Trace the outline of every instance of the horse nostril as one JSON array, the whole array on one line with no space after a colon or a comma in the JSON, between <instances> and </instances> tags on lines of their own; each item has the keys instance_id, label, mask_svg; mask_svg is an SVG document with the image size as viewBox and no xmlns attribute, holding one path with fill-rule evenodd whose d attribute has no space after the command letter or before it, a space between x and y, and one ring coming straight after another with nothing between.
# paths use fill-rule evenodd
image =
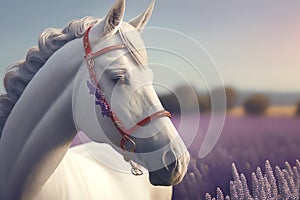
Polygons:
<instances>
[{"instance_id":1,"label":"horse nostril","mask_svg":"<svg viewBox=\"0 0 300 200\"><path fill-rule=\"evenodd\" d=\"M174 152L171 150L167 152L163 155L163 162L166 169L167 170L169 171L171 168L171 170L175 168L176 168L177 164L177 159Z\"/></svg>"}]
</instances>

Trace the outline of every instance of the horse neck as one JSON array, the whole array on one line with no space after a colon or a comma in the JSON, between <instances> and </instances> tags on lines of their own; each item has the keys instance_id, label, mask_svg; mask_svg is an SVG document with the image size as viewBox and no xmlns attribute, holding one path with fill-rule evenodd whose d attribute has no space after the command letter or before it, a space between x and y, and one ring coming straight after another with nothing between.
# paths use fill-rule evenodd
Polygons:
<instances>
[{"instance_id":1,"label":"horse neck","mask_svg":"<svg viewBox=\"0 0 300 200\"><path fill-rule=\"evenodd\" d=\"M39 190L55 169L63 157L74 137L76 132L72 114L72 92L74 79L83 59L83 49L82 40L76 39L67 44L50 57L46 63L33 78L28 85L9 116L3 130L0 142L0 198L9 199L30 199Z\"/></svg>"}]
</instances>

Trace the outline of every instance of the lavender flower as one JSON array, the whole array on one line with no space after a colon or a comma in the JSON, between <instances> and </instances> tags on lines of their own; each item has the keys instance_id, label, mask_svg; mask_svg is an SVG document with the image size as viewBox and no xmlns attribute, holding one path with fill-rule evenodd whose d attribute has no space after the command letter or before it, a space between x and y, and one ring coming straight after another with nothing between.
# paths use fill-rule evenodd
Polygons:
<instances>
[{"instance_id":1,"label":"lavender flower","mask_svg":"<svg viewBox=\"0 0 300 200\"><path fill-rule=\"evenodd\" d=\"M90 94L95 96L95 105L100 107L102 116L105 117L110 117L111 113L109 106L106 101L105 99L105 95L93 80L88 80L87 83L87 85L90 91L89 92Z\"/></svg>"},{"instance_id":2,"label":"lavender flower","mask_svg":"<svg viewBox=\"0 0 300 200\"><path fill-rule=\"evenodd\" d=\"M243 174L239 174L234 163L232 166L233 181L230 181L230 195L225 196L225 199L240 200L244 199L251 200L261 200L265 199L276 200L284 200L288 199L299 200L300 188L300 178L298 170L300 169L300 163L297 159L296 166L292 167L289 163L285 162L286 169L281 169L276 165L275 170L276 177L274 176L272 168L268 160L267 160L265 164L266 172L267 173L263 174L260 168L257 168L256 173L253 171L251 176L252 182L252 196L250 193L245 175ZM224 199L223 193L221 189L217 187L217 199ZM205 196L205 199L215 199L208 192ZM238 187L242 187L239 190Z\"/></svg>"}]
</instances>

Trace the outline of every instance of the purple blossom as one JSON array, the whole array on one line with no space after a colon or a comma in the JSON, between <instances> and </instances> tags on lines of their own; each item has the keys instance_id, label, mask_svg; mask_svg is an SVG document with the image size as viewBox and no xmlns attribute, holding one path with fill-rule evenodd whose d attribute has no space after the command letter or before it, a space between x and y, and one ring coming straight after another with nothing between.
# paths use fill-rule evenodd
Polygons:
<instances>
[{"instance_id":1,"label":"purple blossom","mask_svg":"<svg viewBox=\"0 0 300 200\"><path fill-rule=\"evenodd\" d=\"M88 89L89 87L90 92L89 92L90 94L95 96L95 105L100 107L101 109L101 113L103 117L108 117L109 119L111 112L109 106L106 101L105 99L105 95L101 90L96 84L93 80L88 80L87 83Z\"/></svg>"},{"instance_id":2,"label":"purple blossom","mask_svg":"<svg viewBox=\"0 0 300 200\"><path fill-rule=\"evenodd\" d=\"M95 83L93 82L95 81L89 80L87 81L87 85L90 91L89 94L95 94L96 92L97 87Z\"/></svg>"}]
</instances>

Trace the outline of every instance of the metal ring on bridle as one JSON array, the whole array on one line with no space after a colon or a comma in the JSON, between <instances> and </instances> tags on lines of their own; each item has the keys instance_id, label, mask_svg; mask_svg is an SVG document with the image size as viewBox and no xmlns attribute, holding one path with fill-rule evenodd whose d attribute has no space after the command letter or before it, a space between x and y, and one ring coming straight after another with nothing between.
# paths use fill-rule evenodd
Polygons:
<instances>
[{"instance_id":1,"label":"metal ring on bridle","mask_svg":"<svg viewBox=\"0 0 300 200\"><path fill-rule=\"evenodd\" d=\"M131 171L132 174L136 176L140 176L143 175L143 171L137 167L137 166L131 159L129 162L132 168Z\"/></svg>"},{"instance_id":2,"label":"metal ring on bridle","mask_svg":"<svg viewBox=\"0 0 300 200\"><path fill-rule=\"evenodd\" d=\"M133 152L134 152L136 148L136 144L129 136L125 135L122 137L122 146L121 146L124 151ZM127 149L126 147L126 143L129 143L131 148Z\"/></svg>"}]
</instances>

